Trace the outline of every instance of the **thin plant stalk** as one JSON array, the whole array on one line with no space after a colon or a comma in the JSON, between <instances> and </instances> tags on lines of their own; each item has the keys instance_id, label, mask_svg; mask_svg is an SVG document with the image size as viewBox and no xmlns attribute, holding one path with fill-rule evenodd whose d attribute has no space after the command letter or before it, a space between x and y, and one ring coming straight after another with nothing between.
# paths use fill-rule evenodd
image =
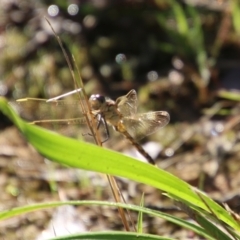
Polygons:
<instances>
[{"instance_id":1,"label":"thin plant stalk","mask_svg":"<svg viewBox=\"0 0 240 240\"><path fill-rule=\"evenodd\" d=\"M79 100L80 103L81 113L85 116L87 124L90 130L96 144L100 146L102 146L102 142L100 136L97 126L96 120L93 115L91 111L91 109L86 92L84 86L80 72L75 60L74 56L72 54L72 59L77 70L78 77L79 83L77 80L74 73L73 67L68 56L60 38L55 31L52 26L48 19L45 16L45 18L52 30L59 44L64 55L66 61L70 70L71 75L74 82L75 89L81 89L81 92L79 92L78 97L80 101ZM115 201L119 203L123 202L126 203L126 202L122 195L119 187L114 177L110 175L107 174L107 178L109 182ZM118 207L118 209L121 219L126 231L130 231L130 229L126 216L125 212L123 208ZM134 225L131 217L129 212L127 211L130 220L135 230L135 225ZM81 93L82 93L83 99L82 101Z\"/></svg>"}]
</instances>

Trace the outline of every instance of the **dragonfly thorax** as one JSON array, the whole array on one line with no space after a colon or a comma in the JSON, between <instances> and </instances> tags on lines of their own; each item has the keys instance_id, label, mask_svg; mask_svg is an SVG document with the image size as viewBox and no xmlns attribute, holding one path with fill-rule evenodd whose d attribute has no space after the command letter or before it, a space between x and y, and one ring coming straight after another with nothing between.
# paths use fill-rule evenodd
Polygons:
<instances>
[{"instance_id":1,"label":"dragonfly thorax","mask_svg":"<svg viewBox=\"0 0 240 240\"><path fill-rule=\"evenodd\" d=\"M105 119L107 123L113 126L116 126L121 119L122 117L121 113L118 111L116 103L114 101L107 97L102 96L102 95L97 94L95 95L91 95L89 99L89 101L91 108L95 113L95 114L100 115Z\"/></svg>"}]
</instances>

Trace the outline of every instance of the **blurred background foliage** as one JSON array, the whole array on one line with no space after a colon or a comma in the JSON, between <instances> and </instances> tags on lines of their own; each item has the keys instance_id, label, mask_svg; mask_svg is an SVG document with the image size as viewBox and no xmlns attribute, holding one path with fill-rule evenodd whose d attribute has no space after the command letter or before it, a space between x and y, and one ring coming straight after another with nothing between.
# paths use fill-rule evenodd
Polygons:
<instances>
[{"instance_id":1,"label":"blurred background foliage","mask_svg":"<svg viewBox=\"0 0 240 240\"><path fill-rule=\"evenodd\" d=\"M68 68L62 53L54 36L44 17L48 17L55 30L59 34L69 53L74 55L81 72L88 93L100 92L115 98L134 88L139 92L139 97L143 104L149 103L149 108L160 109L164 108L170 112L173 121L190 121L198 119L202 107L211 104L215 101L215 91L221 87L236 88L238 84L233 80L239 76L238 66L239 36L239 1L211 1L211 5L200 1L166 1L162 0L150 1L44 1L1 1L1 47L0 66L2 95L15 99L28 96L35 97L51 97L73 89L73 85ZM227 79L226 75L231 75L232 84Z\"/></svg>"}]
</instances>

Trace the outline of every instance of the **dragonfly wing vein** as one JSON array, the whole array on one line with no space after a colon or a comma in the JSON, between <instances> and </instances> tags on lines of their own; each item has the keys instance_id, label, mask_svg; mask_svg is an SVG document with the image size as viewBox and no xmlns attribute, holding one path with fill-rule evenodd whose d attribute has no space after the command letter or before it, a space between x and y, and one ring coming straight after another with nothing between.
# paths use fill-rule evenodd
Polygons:
<instances>
[{"instance_id":1,"label":"dragonfly wing vein","mask_svg":"<svg viewBox=\"0 0 240 240\"><path fill-rule=\"evenodd\" d=\"M135 90L132 90L125 95L120 97L116 100L116 103L118 107L118 109L121 113L124 116L128 116L135 115L137 111L137 94Z\"/></svg>"},{"instance_id":2,"label":"dragonfly wing vein","mask_svg":"<svg viewBox=\"0 0 240 240\"><path fill-rule=\"evenodd\" d=\"M134 115L136 116L124 117L123 119L123 123L125 126L130 135L134 138L139 140L140 139L153 133L167 125L170 119L170 117L168 113L164 111L158 111L156 112L151 112L139 114Z\"/></svg>"},{"instance_id":3,"label":"dragonfly wing vein","mask_svg":"<svg viewBox=\"0 0 240 240\"><path fill-rule=\"evenodd\" d=\"M18 102L14 104L17 110L23 118L24 118L31 121L35 120L58 119L62 119L66 118L66 116L69 118L77 118L82 115L80 109L79 105L79 101L72 101L70 102L61 100L57 101L50 102L46 102L46 100L32 99L26 99L26 101L18 101Z\"/></svg>"}]
</instances>

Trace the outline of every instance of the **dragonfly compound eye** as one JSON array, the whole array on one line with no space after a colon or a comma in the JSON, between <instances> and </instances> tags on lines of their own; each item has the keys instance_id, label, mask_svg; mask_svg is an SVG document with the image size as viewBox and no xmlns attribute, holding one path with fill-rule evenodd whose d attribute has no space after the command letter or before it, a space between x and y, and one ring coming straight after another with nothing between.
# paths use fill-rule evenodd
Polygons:
<instances>
[{"instance_id":1,"label":"dragonfly compound eye","mask_svg":"<svg viewBox=\"0 0 240 240\"><path fill-rule=\"evenodd\" d=\"M104 96L97 94L95 95L91 95L89 99L90 104L92 108L92 109L97 110L99 110L101 108L102 104L104 104L106 100Z\"/></svg>"}]
</instances>

